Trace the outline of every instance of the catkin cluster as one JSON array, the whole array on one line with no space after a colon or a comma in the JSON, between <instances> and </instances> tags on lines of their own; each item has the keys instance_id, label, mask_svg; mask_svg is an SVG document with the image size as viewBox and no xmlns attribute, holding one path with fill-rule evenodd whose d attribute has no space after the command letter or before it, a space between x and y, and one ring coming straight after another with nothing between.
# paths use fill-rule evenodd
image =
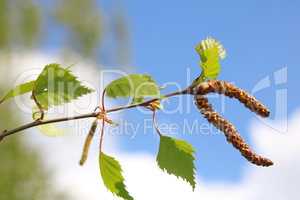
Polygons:
<instances>
[{"instance_id":1,"label":"catkin cluster","mask_svg":"<svg viewBox=\"0 0 300 200\"><path fill-rule=\"evenodd\" d=\"M209 93L215 93L222 94L230 98L235 98L245 105L247 108L259 115L263 117L268 117L270 113L268 109L254 97L249 94L245 91L237 87L230 83L224 81L214 80L209 80L209 81L199 84L199 86L194 88L194 93L200 95L205 95Z\"/></svg>"},{"instance_id":2,"label":"catkin cluster","mask_svg":"<svg viewBox=\"0 0 300 200\"><path fill-rule=\"evenodd\" d=\"M84 165L88 157L89 150L92 142L92 140L95 134L98 124L98 120L96 120L98 119L94 120L85 141L82 154L79 164L82 166Z\"/></svg>"},{"instance_id":3,"label":"catkin cluster","mask_svg":"<svg viewBox=\"0 0 300 200\"><path fill-rule=\"evenodd\" d=\"M268 116L269 112L265 106L260 103L253 97L244 91L226 82L213 80L203 83L196 87L194 91L195 96L195 103L197 107L205 118L218 129L224 132L226 138L228 142L232 144L235 148L239 150L242 155L250 162L259 166L269 166L274 165L272 161L268 159L258 155L254 152L251 149L245 142L236 129L233 124L232 124L221 116L221 115L214 110L211 104L209 104L208 99L204 95L208 93L213 92L236 98L241 102L248 108L254 112L264 117Z\"/></svg>"}]
</instances>

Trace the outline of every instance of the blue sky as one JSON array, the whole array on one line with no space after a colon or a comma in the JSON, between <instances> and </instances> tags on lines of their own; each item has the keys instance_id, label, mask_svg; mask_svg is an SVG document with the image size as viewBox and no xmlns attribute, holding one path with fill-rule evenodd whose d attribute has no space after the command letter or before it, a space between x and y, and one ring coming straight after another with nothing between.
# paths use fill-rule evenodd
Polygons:
<instances>
[{"instance_id":1,"label":"blue sky","mask_svg":"<svg viewBox=\"0 0 300 200\"><path fill-rule=\"evenodd\" d=\"M208 36L212 36L221 41L227 51L227 57L222 63L222 72L219 79L230 81L250 92L260 80L268 76L273 84L269 87L254 94L255 96L267 105L274 114L275 110L276 91L288 88L288 100L287 109L289 114L299 107L298 86L298 75L300 71L298 67L298 58L300 42L300 30L299 26L300 16L298 12L300 2L295 0L284 1L280 0L254 1L202 1L198 0L184 1L160 1L156 0L148 1L139 1L126 0L117 2L107 1L101 1L103 11L114 9L114 6L121 6L127 20L130 34L132 55L132 64L138 73L149 73L161 84L168 82L177 82L183 87L187 86L186 78L187 68L191 69L191 77L199 76L200 70L198 66L199 58L194 49L197 43ZM195 133L187 133L183 132L175 136L189 141L197 148L197 163L198 175L206 181L221 181L238 182L241 178L243 167L250 165L239 153L226 143L224 136L220 135L202 135ZM238 129L247 141L251 144L248 133L250 124L253 120L254 114L235 101L226 99L224 116L228 118ZM120 144L123 151L130 152L145 152L155 154L158 148L158 137L150 132L145 133L141 132L133 140L126 136L120 136ZM159 113L158 118L159 123L175 123L181 126L184 119L192 121L196 119L203 123L207 123L192 105L191 112L168 114ZM273 73L283 68L288 66L288 82L275 86ZM126 111L126 120L143 125L143 118L138 111ZM212 100L217 110L221 110L220 99L213 98ZM178 103L178 99L174 98L166 105L167 109ZM192 98L186 98L183 102L192 104ZM174 90L174 88L167 88L166 92ZM275 118L273 113L270 118ZM149 114L144 118L150 118Z\"/></svg>"},{"instance_id":2,"label":"blue sky","mask_svg":"<svg viewBox=\"0 0 300 200\"><path fill-rule=\"evenodd\" d=\"M121 2L127 17L132 42L133 60L132 65L141 73L150 73L161 85L165 82L174 81L180 83L183 87L187 85L185 76L187 67L191 68L192 77L196 77L200 72L198 65L199 58L193 47L201 40L208 36L212 36L220 40L227 50L227 58L222 62L223 69L219 79L231 81L250 92L258 81L269 75L272 82L271 86L255 94L260 99L273 111L275 110L275 100L276 90L288 88L288 113L292 113L299 105L297 91L298 75L300 71L298 67L298 53L300 29L298 25L300 20L297 10L300 6L300 1L257 1L160 1L156 0L150 1L127 1ZM197 148L197 162L198 174L207 181L226 181L235 182L240 180L244 165L250 165L227 143L222 135L190 135L186 134L175 135L189 141ZM254 115L238 103L226 99L226 110L224 115L234 123L247 141L248 138L249 127ZM132 152L146 151L155 154L158 146L158 138L154 135L141 133L134 140L130 140L127 136L122 139L122 149ZM159 123L175 123L182 124L183 119L192 120L202 118L195 108L191 113L179 114L159 114ZM273 73L284 67L288 67L288 84L274 85ZM143 123L139 113L132 111L128 112L131 122ZM213 100L217 108L221 109L217 100ZM176 97L172 102L176 103ZM191 98L184 101L191 101Z\"/></svg>"}]
</instances>

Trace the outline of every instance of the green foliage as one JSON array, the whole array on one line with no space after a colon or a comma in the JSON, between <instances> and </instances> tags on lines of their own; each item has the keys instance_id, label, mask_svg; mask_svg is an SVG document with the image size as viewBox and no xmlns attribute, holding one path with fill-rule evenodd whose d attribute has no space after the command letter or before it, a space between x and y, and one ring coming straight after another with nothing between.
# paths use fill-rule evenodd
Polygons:
<instances>
[{"instance_id":1,"label":"green foliage","mask_svg":"<svg viewBox=\"0 0 300 200\"><path fill-rule=\"evenodd\" d=\"M59 64L50 64L46 66L38 77L36 81L32 81L22 84L11 90L1 99L0 103L1 103L11 98L33 91L36 98L39 104L41 104L42 108L46 110L51 106L55 106L70 102L70 101L94 91L82 85L80 81L77 80L77 77L74 76L69 69L62 68Z\"/></svg>"},{"instance_id":2,"label":"green foliage","mask_svg":"<svg viewBox=\"0 0 300 200\"><path fill-rule=\"evenodd\" d=\"M18 86L11 90L0 100L0 104L9 99L32 91L35 83L35 81L32 81L25 83Z\"/></svg>"},{"instance_id":3,"label":"green foliage","mask_svg":"<svg viewBox=\"0 0 300 200\"><path fill-rule=\"evenodd\" d=\"M42 22L42 17L41 12L42 12L39 6L35 5L34 1L31 1L25 0L25 4L21 5L19 9L21 17L19 19L19 27L20 31L18 31L19 35L18 36L23 42L25 46L30 46L37 42L38 38L40 37Z\"/></svg>"},{"instance_id":4,"label":"green foliage","mask_svg":"<svg viewBox=\"0 0 300 200\"><path fill-rule=\"evenodd\" d=\"M194 190L196 184L195 179L195 175L194 156L195 150L190 144L185 141L176 139L166 136L161 136L160 141L159 151L157 157L157 162L159 167L163 170L170 174L174 174L175 176L180 177L191 185Z\"/></svg>"},{"instance_id":5,"label":"green foliage","mask_svg":"<svg viewBox=\"0 0 300 200\"><path fill-rule=\"evenodd\" d=\"M64 135L64 130L63 130L59 128L54 124L46 124L44 125L38 126L37 128L40 132L41 133L46 136L51 137L55 137ZM32 116L33 120L41 119L40 118L40 113L39 109L35 106L32 110ZM43 118L46 119L46 117Z\"/></svg>"},{"instance_id":6,"label":"green foliage","mask_svg":"<svg viewBox=\"0 0 300 200\"><path fill-rule=\"evenodd\" d=\"M103 26L101 9L96 0L66 0L54 1L45 4L41 1L31 0L0 0L0 49L9 51L13 48L21 46L21 47L30 48L40 44L49 38L48 34L53 34L53 29L49 28L49 18L52 24L53 23L57 30L65 32L67 36L61 38L64 40L59 47L61 48L66 46L70 49L74 50L75 49L85 56L96 56L97 50L100 46L103 35ZM124 36L127 41L126 34ZM116 29L113 33L118 31ZM51 5L49 10L49 4ZM111 21L108 25L112 23Z\"/></svg>"},{"instance_id":7,"label":"green foliage","mask_svg":"<svg viewBox=\"0 0 300 200\"><path fill-rule=\"evenodd\" d=\"M67 43L72 45L72 48L76 49L81 53L86 56L95 56L96 52L96 49L101 41L103 33L102 29L103 25L101 11L98 7L96 0L62 0L57 2L57 4L54 15L58 22L62 24L67 31L68 36L67 39L68 39Z\"/></svg>"},{"instance_id":8,"label":"green foliage","mask_svg":"<svg viewBox=\"0 0 300 200\"><path fill-rule=\"evenodd\" d=\"M0 39L0 48L7 48L10 44L10 38L9 29L10 25L9 20L9 13L8 9L9 5L9 0L1 0L0 3Z\"/></svg>"},{"instance_id":9,"label":"green foliage","mask_svg":"<svg viewBox=\"0 0 300 200\"><path fill-rule=\"evenodd\" d=\"M208 37L208 38L202 41L196 46L196 50L200 56L201 62L200 60L200 65L203 71L202 72L202 76L206 79L215 79L217 78L219 74L221 69L220 60L225 58L226 54L226 53L222 45L216 40L212 38Z\"/></svg>"},{"instance_id":10,"label":"green foliage","mask_svg":"<svg viewBox=\"0 0 300 200\"><path fill-rule=\"evenodd\" d=\"M134 102L138 102L142 101L145 97L160 97L160 92L159 88L153 79L149 75L135 74L130 74L132 75L125 76L111 82L106 88L106 92L107 96L112 98L125 97L132 97L134 100Z\"/></svg>"},{"instance_id":11,"label":"green foliage","mask_svg":"<svg viewBox=\"0 0 300 200\"><path fill-rule=\"evenodd\" d=\"M37 4L37 2L33 0L1 0L0 3L0 49L4 49L8 50L16 45L21 46L31 47L38 42L41 35L42 20L41 9Z\"/></svg>"},{"instance_id":12,"label":"green foliage","mask_svg":"<svg viewBox=\"0 0 300 200\"><path fill-rule=\"evenodd\" d=\"M50 106L55 106L70 102L70 101L75 99L86 94L93 92L94 91L82 85L80 81L77 80L77 77L74 76L69 69L64 69L58 64L48 64L44 69L37 79L35 84L34 91L37 100L46 111Z\"/></svg>"},{"instance_id":13,"label":"green foliage","mask_svg":"<svg viewBox=\"0 0 300 200\"><path fill-rule=\"evenodd\" d=\"M0 159L1 157L0 166L0 200L52 200L54 199L59 200L70 199L63 193L57 191L53 185L52 178L52 172L45 168L40 156L36 149L31 147L29 143L24 140L23 136L14 136L0 143ZM13 127L17 125L19 121L18 119L19 115L9 106L0 106L0 125L1 129L5 127ZM2 91L1 86L0 87L0 91Z\"/></svg>"},{"instance_id":14,"label":"green foliage","mask_svg":"<svg viewBox=\"0 0 300 200\"><path fill-rule=\"evenodd\" d=\"M47 110L51 107L67 103L82 96L92 92L92 90L82 85L80 81L72 74L69 68L63 68L58 64L53 63L46 66L35 81L25 83L8 92L2 99L0 103L16 96L30 92L38 107L38 112L33 111L33 120L41 119L45 115L43 111ZM195 167L194 163L195 157L195 151L191 144L185 141L166 136L162 136L156 125L155 127L160 134L160 141L159 150L156 161L159 167L166 172L182 179L190 184L194 190L196 185L195 176ZM151 76L142 74L132 74L120 78L111 82L106 88L106 96L113 98L132 98L132 104L138 104L144 102L147 97L158 98L153 100L148 105L142 104L142 105L153 111L153 120L155 125L155 111L163 108L159 101L163 98L160 92L160 88L152 78ZM200 65L202 69L202 73L192 84L202 82L208 79L215 79L219 74L221 69L220 60L225 57L225 50L219 42L212 38L208 38L197 45L196 50L200 56ZM114 194L126 200L133 200L133 198L126 189L125 182L119 162L112 157L101 152L99 158L100 171L105 187ZM39 128L45 135L52 136L62 135L64 133L51 124L45 125L41 123ZM103 120L103 123L110 123L105 110L97 116L93 114L96 119L95 123L97 124L97 120ZM115 109L116 110L126 109L132 106ZM167 95L165 97L169 97L180 92ZM88 155L86 150L83 158ZM77 27L76 22L73 28ZM82 0L77 1L82 3Z\"/></svg>"},{"instance_id":15,"label":"green foliage","mask_svg":"<svg viewBox=\"0 0 300 200\"><path fill-rule=\"evenodd\" d=\"M132 104L138 104L144 102L144 97L134 97L132 100Z\"/></svg>"},{"instance_id":16,"label":"green foliage","mask_svg":"<svg viewBox=\"0 0 300 200\"><path fill-rule=\"evenodd\" d=\"M124 178L122 174L122 170L120 165L117 160L103 153L101 153L99 161L100 165L100 170L101 174L104 184L107 188L109 190L114 194L126 200L133 200L133 199L128 192L124 183Z\"/></svg>"},{"instance_id":17,"label":"green foliage","mask_svg":"<svg viewBox=\"0 0 300 200\"><path fill-rule=\"evenodd\" d=\"M52 124L45 124L47 125L42 125L38 127L37 127L40 132L44 135L50 137L54 137L61 136L65 134L65 132L61 129Z\"/></svg>"},{"instance_id":18,"label":"green foliage","mask_svg":"<svg viewBox=\"0 0 300 200\"><path fill-rule=\"evenodd\" d=\"M60 200L66 199L64 194L56 191L53 186L51 182L52 178L48 170L45 169L43 164L37 152L34 151L22 141L20 137L15 137L0 144L0 156L1 160L0 171L0 199L3 200L51 200L55 199Z\"/></svg>"}]
</instances>

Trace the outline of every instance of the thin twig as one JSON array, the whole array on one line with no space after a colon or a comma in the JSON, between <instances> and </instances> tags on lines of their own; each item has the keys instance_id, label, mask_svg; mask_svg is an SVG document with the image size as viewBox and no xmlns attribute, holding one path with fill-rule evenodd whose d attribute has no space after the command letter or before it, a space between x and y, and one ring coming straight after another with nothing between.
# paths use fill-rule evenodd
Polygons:
<instances>
[{"instance_id":1,"label":"thin twig","mask_svg":"<svg viewBox=\"0 0 300 200\"><path fill-rule=\"evenodd\" d=\"M10 130L4 130L0 135L0 142L6 137L25 130L35 127L47 124L62 122L88 118L94 118L98 116L102 113L100 112L96 112L96 111L91 113L70 117L66 117L51 119L49 120L35 121L28 123L14 129ZM149 105L149 103L159 100L159 98L154 98L138 104L137 104L122 106L106 110L106 113L111 113L115 112L129 109L138 107L143 106ZM184 90L171 93L164 96L164 98L168 98L173 96L189 94L189 92L187 92L191 90L191 87L188 87L188 88Z\"/></svg>"},{"instance_id":2,"label":"thin twig","mask_svg":"<svg viewBox=\"0 0 300 200\"><path fill-rule=\"evenodd\" d=\"M102 106L101 104L102 108L102 109L105 113L105 107L106 109L105 104L105 98L106 88L105 88L102 93L101 102Z\"/></svg>"},{"instance_id":3,"label":"thin twig","mask_svg":"<svg viewBox=\"0 0 300 200\"><path fill-rule=\"evenodd\" d=\"M3 131L3 132L0 136L0 141L6 137L22 131L28 129L39 126L47 124L62 122L75 120L87 118L93 118L98 116L99 114L99 112L92 112L94 113L90 113L76 116L72 117L66 117L53 119L49 120L39 121L34 121L30 123L26 124L14 129L8 131L8 130Z\"/></svg>"},{"instance_id":4,"label":"thin twig","mask_svg":"<svg viewBox=\"0 0 300 200\"><path fill-rule=\"evenodd\" d=\"M138 104L134 104L125 106L118 107L106 110L106 113L109 113L119 111L121 110L133 108L141 106L146 106L153 102L158 101L156 100L160 100L160 98L155 98L148 100L144 102ZM191 88L190 87L184 90L180 91L179 91L165 95L164 98L164 99L175 96L179 95L192 94L188 91L191 91Z\"/></svg>"}]
</instances>

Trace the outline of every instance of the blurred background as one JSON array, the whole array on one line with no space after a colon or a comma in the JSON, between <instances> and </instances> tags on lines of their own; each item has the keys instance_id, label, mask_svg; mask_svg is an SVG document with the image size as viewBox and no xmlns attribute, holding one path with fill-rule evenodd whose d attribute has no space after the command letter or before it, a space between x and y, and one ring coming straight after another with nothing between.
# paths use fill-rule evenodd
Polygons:
<instances>
[{"instance_id":1,"label":"blurred background","mask_svg":"<svg viewBox=\"0 0 300 200\"><path fill-rule=\"evenodd\" d=\"M259 168L248 163L231 146L226 143L224 137L211 127L207 127L207 123L194 107L191 98L174 98L164 104L166 112L158 113L159 124L176 127L176 128L162 130L167 134L190 141L197 149L197 178L198 186L194 194L184 182L159 171L155 161L159 140L150 128L144 129L152 115L147 114L142 117L140 111L133 110L113 116L121 122L126 116L126 122L141 125L134 130L120 133L108 132L105 150L119 159L123 166L128 189L136 199L170 198L175 199L257 199L294 200L299 199L300 172L299 149L300 140L299 129L300 108L298 90L300 30L299 25L300 16L298 10L300 2L295 0L239 1L235 0L223 1L154 1L62 0L0 0L0 97L19 82L31 76L30 72L38 73L47 63L58 62L66 66L74 63L74 71L84 82L100 92L104 82L110 81L115 75L108 74L104 80L100 80L102 70L121 70L127 72L150 73L160 85L167 85L163 92L170 92L187 86L201 72L198 66L199 58L194 49L195 45L208 36L212 36L221 41L227 51L227 57L222 64L220 79L230 81L252 93L270 108L272 115L268 121L257 118L237 102L217 96L209 96L217 110L230 120L255 150L273 160L276 165L268 169ZM66 134L60 137L48 137L33 129L9 138L0 144L0 200L53 199L61 200L74 199L115 199L104 187L100 178L97 159L97 143L93 144L90 160L85 168L79 168L78 163L84 137L90 124L89 119L65 124ZM18 102L10 102L0 106L0 124L1 130L14 127L31 119L30 113L20 109ZM75 114L91 110L97 105L98 97L96 93L88 106L86 97L74 104L68 106L68 114L76 107ZM108 102L112 106L120 102ZM193 122L198 125L192 129ZM126 124L120 123L123 128Z\"/></svg>"},{"instance_id":2,"label":"blurred background","mask_svg":"<svg viewBox=\"0 0 300 200\"><path fill-rule=\"evenodd\" d=\"M118 3L110 7L104 8L99 1L91 0L70 0L46 1L24 0L0 0L0 44L1 64L0 68L1 80L0 90L2 95L15 84L16 79L19 74L31 68L37 67L41 69L46 63L37 57L46 57L42 55L48 55L48 63L57 62L56 55L59 55L66 64L68 59L72 64L80 60L90 60L94 63L105 63L111 65L126 65L129 61L130 52L129 47L129 38L126 21L122 8ZM38 200L43 199L72 199L68 193L61 188L61 192L54 188L55 183L51 181L52 173L51 168L47 167L44 161L47 156L38 153L38 149L33 148L26 142L22 136L16 136L0 145L0 199L5 200L9 199L16 200L34 199ZM1 106L0 111L0 123L1 129L16 126L21 123L21 116L13 103L8 106ZM91 70L89 65L85 65L83 70ZM76 55L76 59L70 59ZM10 81L8 77L13 77ZM77 166L77 162L72 164ZM26 120L31 119L27 116Z\"/></svg>"}]
</instances>

